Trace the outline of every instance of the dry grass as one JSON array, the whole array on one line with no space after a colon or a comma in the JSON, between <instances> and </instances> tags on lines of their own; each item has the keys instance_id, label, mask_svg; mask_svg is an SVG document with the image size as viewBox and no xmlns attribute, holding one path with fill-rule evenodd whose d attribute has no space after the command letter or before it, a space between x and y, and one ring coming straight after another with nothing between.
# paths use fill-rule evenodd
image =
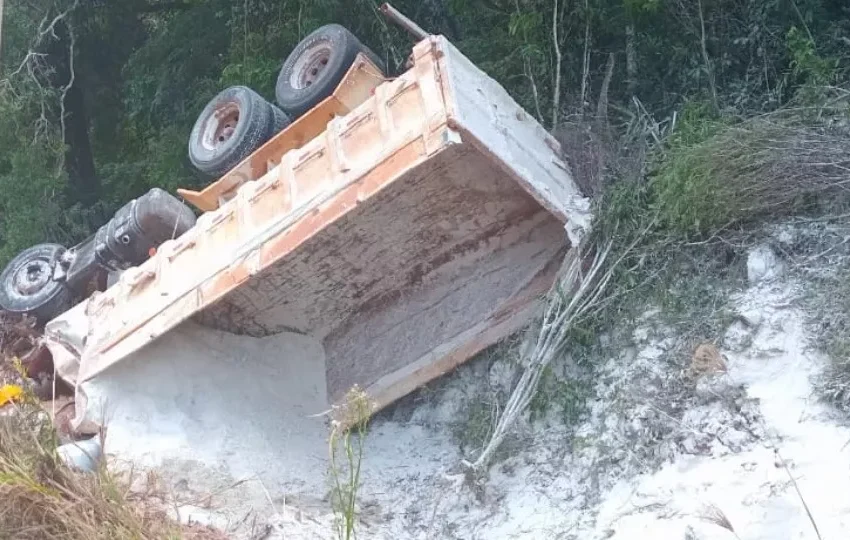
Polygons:
<instances>
[{"instance_id":1,"label":"dry grass","mask_svg":"<svg viewBox=\"0 0 850 540\"><path fill-rule=\"evenodd\" d=\"M823 202L823 194L840 194L845 196L850 180L850 155L846 150L850 141L850 133L841 117L833 122L817 118L813 111L780 111L755 118L722 129L697 144L673 147L652 180L656 208L663 226L691 235L711 234L734 224L742 224L774 219L782 215L791 215Z\"/></svg>"},{"instance_id":2,"label":"dry grass","mask_svg":"<svg viewBox=\"0 0 850 540\"><path fill-rule=\"evenodd\" d=\"M76 473L64 465L57 452L57 435L47 416L31 398L14 409L6 409L0 419L0 528L0 539L33 540L176 540L180 539L209 540L227 538L219 532L192 527L183 527L168 519L165 510L165 500L152 478L146 479L142 488L130 489L132 476L112 474L104 466L92 474Z\"/></svg>"},{"instance_id":3,"label":"dry grass","mask_svg":"<svg viewBox=\"0 0 850 540\"><path fill-rule=\"evenodd\" d=\"M706 521L729 531L736 539L740 539L739 535L726 515L720 508L712 504L705 507L701 513L701 518Z\"/></svg>"},{"instance_id":4,"label":"dry grass","mask_svg":"<svg viewBox=\"0 0 850 540\"><path fill-rule=\"evenodd\" d=\"M632 343L633 330L647 308L659 308L658 325L673 339L660 360L677 370L686 367L697 344L716 341L734 320L735 312L729 295L746 285L746 260L748 249L765 241L764 226L791 216L839 210L847 202L850 179L850 137L845 110L821 115L819 111L799 109L779 112L750 119L714 119L691 115L679 117L670 133L647 131L657 143L650 148L649 178L637 182L626 176L604 188L596 202L596 219L590 240L615 239L611 260L624 258L596 309L574 327L569 338L571 350L579 342L587 342L588 357L574 356L564 361L582 360L586 370ZM839 347L847 343L847 319L847 295L831 295L840 317L830 317L830 331L844 339L832 341ZM850 403L850 365L846 354L831 379L837 398ZM686 403L692 398L692 386L664 382L664 396L669 402ZM722 369L722 358L698 358L692 374ZM575 172L593 178L598 172L591 163ZM587 141L573 133L572 147L579 147ZM537 403L549 403L551 396L537 396Z\"/></svg>"},{"instance_id":5,"label":"dry grass","mask_svg":"<svg viewBox=\"0 0 850 540\"><path fill-rule=\"evenodd\" d=\"M495 453L513 427L518 418L526 412L534 399L545 371L555 357L560 355L568 345L568 339L575 323L596 307L612 277L619 260L610 265L606 263L613 242L609 242L600 248L574 248L567 254L559 276L548 295L539 328L535 328L531 346L521 356L519 362L523 368L523 372L493 427L488 441L474 462L463 460L467 478L472 481L489 465ZM585 260L590 262L585 272L583 267Z\"/></svg>"},{"instance_id":6,"label":"dry grass","mask_svg":"<svg viewBox=\"0 0 850 540\"><path fill-rule=\"evenodd\" d=\"M774 237L784 236L784 241L775 243L790 267L794 279L801 284L800 293L801 306L805 309L807 331L810 336L810 346L826 355L829 361L824 370L814 381L818 395L828 403L846 413L850 412L850 308L850 221L850 207L845 207L834 213L816 217L791 219L773 232Z\"/></svg>"}]
</instances>

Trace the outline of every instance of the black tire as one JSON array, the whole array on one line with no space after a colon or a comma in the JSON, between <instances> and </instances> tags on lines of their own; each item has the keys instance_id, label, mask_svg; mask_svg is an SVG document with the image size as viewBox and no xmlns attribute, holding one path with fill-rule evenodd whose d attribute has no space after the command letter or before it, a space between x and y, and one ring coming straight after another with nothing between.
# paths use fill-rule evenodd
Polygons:
<instances>
[{"instance_id":1,"label":"black tire","mask_svg":"<svg viewBox=\"0 0 850 540\"><path fill-rule=\"evenodd\" d=\"M272 125L272 131L270 138L277 134L291 124L291 121L288 115L279 108L272 104L268 104L272 111L273 120Z\"/></svg>"},{"instance_id":2,"label":"black tire","mask_svg":"<svg viewBox=\"0 0 850 540\"><path fill-rule=\"evenodd\" d=\"M268 140L274 120L272 111L266 101L254 91L244 86L234 86L223 91L210 101L199 116L194 126L189 139L189 157L193 165L202 172L211 176L222 176L238 164Z\"/></svg>"},{"instance_id":3,"label":"black tire","mask_svg":"<svg viewBox=\"0 0 850 540\"><path fill-rule=\"evenodd\" d=\"M35 317L39 324L43 324L61 314L72 306L73 294L63 283L52 280L54 268L65 251L63 246L56 244L39 244L21 252L9 263L0 275L0 308L11 313L24 314Z\"/></svg>"},{"instance_id":4,"label":"black tire","mask_svg":"<svg viewBox=\"0 0 850 540\"><path fill-rule=\"evenodd\" d=\"M377 64L383 73L387 73L384 64L376 54L361 43L350 31L338 24L328 24L317 29L300 42L284 62L278 76L276 87L276 100L279 106L293 118L298 117L332 94L349 68L353 63L358 53L364 53Z\"/></svg>"}]
</instances>

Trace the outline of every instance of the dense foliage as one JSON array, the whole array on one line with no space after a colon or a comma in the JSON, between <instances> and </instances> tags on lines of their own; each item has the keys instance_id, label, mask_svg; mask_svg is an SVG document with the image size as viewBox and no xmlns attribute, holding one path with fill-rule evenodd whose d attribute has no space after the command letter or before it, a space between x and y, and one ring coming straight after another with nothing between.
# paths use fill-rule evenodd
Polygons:
<instances>
[{"instance_id":1,"label":"dense foliage","mask_svg":"<svg viewBox=\"0 0 850 540\"><path fill-rule=\"evenodd\" d=\"M303 35L323 23L338 22L347 26L398 70L406 59L411 40L377 14L377 0L23 0L6 3L2 29L0 118L0 265L23 247L47 240L71 244L103 222L119 204L155 185L170 189L202 183L186 159L186 142L191 125L207 100L227 85L246 84L270 99L280 62ZM398 0L393 4L430 31L448 36L477 64L505 85L518 101L549 127L569 117L602 116L615 134L627 130L636 116L667 118L690 101L700 103L709 116L770 111L794 99L813 99L799 90L834 85L844 77L850 40L850 10L844 0Z\"/></svg>"}]
</instances>

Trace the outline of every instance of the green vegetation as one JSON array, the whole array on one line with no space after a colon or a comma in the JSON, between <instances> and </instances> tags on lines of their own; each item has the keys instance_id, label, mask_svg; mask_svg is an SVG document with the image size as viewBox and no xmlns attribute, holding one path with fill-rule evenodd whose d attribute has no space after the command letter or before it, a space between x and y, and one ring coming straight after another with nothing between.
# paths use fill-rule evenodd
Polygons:
<instances>
[{"instance_id":1,"label":"green vegetation","mask_svg":"<svg viewBox=\"0 0 850 540\"><path fill-rule=\"evenodd\" d=\"M344 403L336 410L329 439L329 453L330 463L329 474L331 482L331 504L335 517L334 525L337 537L341 540L351 540L355 538L358 521L358 498L361 481L360 476L368 422L372 409L372 403L364 391L355 385L346 395Z\"/></svg>"},{"instance_id":2,"label":"green vegetation","mask_svg":"<svg viewBox=\"0 0 850 540\"><path fill-rule=\"evenodd\" d=\"M844 208L850 171L850 92L848 88L850 9L844 0L477 0L398 0L393 4L430 31L448 36L469 58L505 86L518 102L560 137L579 183L597 196L595 240L615 242L608 263L618 263L607 292L570 331L570 356L587 377L565 382L547 370L531 408L539 416L554 406L568 424L579 418L595 360L620 343L649 304L660 308L662 322L680 335L678 355L697 342L716 339L732 318L726 298L742 281L745 255L760 225L789 216ZM6 3L0 75L0 265L24 247L47 240L71 245L100 226L121 203L154 187L200 186L206 181L187 163L186 146L189 130L206 101L226 86L244 83L271 100L279 64L300 39L322 23L343 23L383 57L394 72L402 70L412 41L378 14L376 0L121 0L40 0ZM355 433L334 430L331 440L333 498L341 538L353 536L365 422L355 420ZM836 402L850 403L850 372L846 340L848 295L843 274L829 279L830 318L821 345L836 361L826 389ZM460 426L465 447L480 447L489 436L506 396L499 394L470 405ZM609 349L600 346L600 334L608 336Z\"/></svg>"},{"instance_id":3,"label":"green vegetation","mask_svg":"<svg viewBox=\"0 0 850 540\"><path fill-rule=\"evenodd\" d=\"M809 306L813 316L809 320L820 338L816 344L833 361L819 378L819 388L824 398L846 412L850 412L850 331L850 314L847 307L850 300L850 272L842 270L833 275L814 277ZM841 262L847 262L846 253Z\"/></svg>"},{"instance_id":4,"label":"green vegetation","mask_svg":"<svg viewBox=\"0 0 850 540\"><path fill-rule=\"evenodd\" d=\"M24 402L16 406L15 414L4 414L0 419L0 498L3 502L0 512L0 538L31 540L53 539L62 540L218 540L226 537L221 533L202 527L183 527L167 518L165 492L159 489L153 476L148 477L131 492L130 484L138 479L128 475L110 473L102 463L96 472L89 474L75 472L64 464L57 451L59 440L50 420L35 398L29 395Z\"/></svg>"},{"instance_id":5,"label":"green vegetation","mask_svg":"<svg viewBox=\"0 0 850 540\"><path fill-rule=\"evenodd\" d=\"M278 66L302 36L323 23L338 22L350 28L397 70L403 67L412 41L377 13L377 0L324 0L318 1L134 0L107 2L84 0L42 0L10 3L5 8L0 76L0 218L0 265L23 248L43 240L72 244L105 221L121 203L153 187L200 186L205 180L188 165L185 146L192 123L208 99L229 84L246 84L271 100ZM640 0L440 0L433 2L398 0L395 5L427 29L450 37L469 57L499 81L549 128L567 119L604 120L604 143L636 128L635 118L668 118L679 110L674 132L682 145L726 116L744 117L778 108L796 96L809 102L823 96L821 86L841 84L847 68L846 40L850 38L847 6L836 0L716 0L700 2ZM711 205L703 195L714 187L713 182L682 182L716 147L710 145L695 150L659 172L657 180L671 198L683 194L687 200L659 210L672 226L694 229L722 224L729 210L721 205L708 221L696 221L698 211L687 205L694 200ZM698 113L716 118L704 126L682 108L691 101L702 103ZM613 164L607 163L600 175L610 179ZM686 135L682 124L694 124L695 132ZM696 171L704 179L714 171Z\"/></svg>"},{"instance_id":6,"label":"green vegetation","mask_svg":"<svg viewBox=\"0 0 850 540\"><path fill-rule=\"evenodd\" d=\"M668 156L651 180L660 222L675 232L688 236L702 236L715 233L731 226L757 222L768 216L775 218L810 209L820 201L819 195L838 192L846 178L844 149L849 136L841 130L832 130L821 120L806 117L806 111L780 112L749 119L720 129L715 122L708 120L709 129L720 131L700 142L683 144L677 140L672 143ZM847 120L843 111L828 111L830 121Z\"/></svg>"}]
</instances>

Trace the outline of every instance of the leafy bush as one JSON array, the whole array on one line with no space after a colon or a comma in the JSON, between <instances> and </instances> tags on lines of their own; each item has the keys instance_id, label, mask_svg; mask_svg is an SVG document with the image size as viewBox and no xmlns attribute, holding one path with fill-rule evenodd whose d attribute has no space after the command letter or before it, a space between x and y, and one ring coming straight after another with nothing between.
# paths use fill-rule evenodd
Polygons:
<instances>
[{"instance_id":1,"label":"leafy bush","mask_svg":"<svg viewBox=\"0 0 850 540\"><path fill-rule=\"evenodd\" d=\"M698 133L708 135L704 140L690 144L674 140L665 153L665 158L651 177L652 205L662 226L683 237L699 237L713 234L730 226L753 222L769 216L773 218L806 210L819 203L824 195L844 194L843 186L850 180L850 155L846 150L850 141L850 133L843 124L848 120L843 115L834 117L832 125L807 113L812 111L782 111L727 125L707 119L704 126L697 128Z\"/></svg>"}]
</instances>

